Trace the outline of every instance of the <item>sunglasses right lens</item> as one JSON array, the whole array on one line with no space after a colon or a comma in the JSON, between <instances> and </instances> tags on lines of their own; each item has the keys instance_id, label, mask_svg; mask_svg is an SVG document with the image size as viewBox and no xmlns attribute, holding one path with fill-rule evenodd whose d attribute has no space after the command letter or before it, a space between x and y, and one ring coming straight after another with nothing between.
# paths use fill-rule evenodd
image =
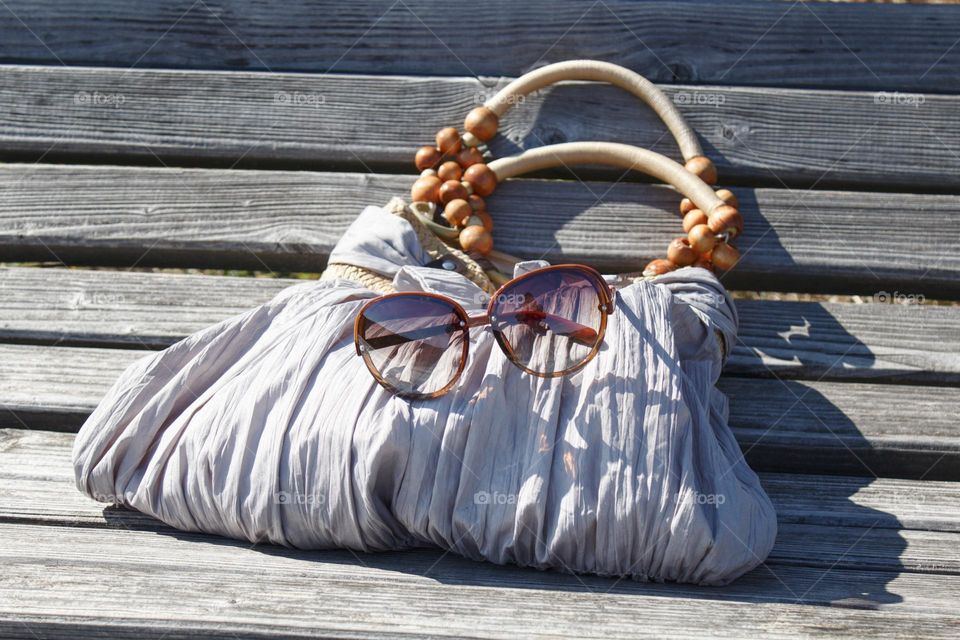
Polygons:
<instances>
[{"instance_id":1,"label":"sunglasses right lens","mask_svg":"<svg viewBox=\"0 0 960 640\"><path fill-rule=\"evenodd\" d=\"M357 339L365 362L380 382L402 396L412 398L432 397L446 391L459 374L463 364L466 339L465 317L447 301L429 296L413 295L384 296L367 306L360 317Z\"/></svg>"},{"instance_id":2,"label":"sunglasses right lens","mask_svg":"<svg viewBox=\"0 0 960 640\"><path fill-rule=\"evenodd\" d=\"M572 268L552 268L530 274L503 289L495 300L492 309L494 331L511 360L532 373L543 376L563 375L582 366L594 356L602 340L605 318L601 309L601 292L599 283L584 271Z\"/></svg>"}]
</instances>

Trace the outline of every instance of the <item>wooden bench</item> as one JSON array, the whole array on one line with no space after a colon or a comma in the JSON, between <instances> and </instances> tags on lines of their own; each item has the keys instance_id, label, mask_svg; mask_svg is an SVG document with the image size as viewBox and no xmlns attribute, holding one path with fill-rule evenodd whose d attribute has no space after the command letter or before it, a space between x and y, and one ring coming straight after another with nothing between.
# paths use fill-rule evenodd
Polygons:
<instances>
[{"instance_id":1,"label":"wooden bench","mask_svg":"<svg viewBox=\"0 0 960 640\"><path fill-rule=\"evenodd\" d=\"M0 17L0 263L0 403L0 636L37 637L556 636L953 636L958 624L960 557L960 305L960 190L960 11L952 7L736 2L496 2L473 10L406 0L319 6L309 2L95 0L85 3L3 0ZM740 296L741 332L720 387L731 396L733 430L777 507L781 533L768 562L727 588L638 583L481 564L430 551L357 556L348 552L309 553L178 532L138 513L95 503L74 489L70 453L73 434L122 369L144 353L271 298L301 272L318 274L335 242L362 207L407 193L414 150L506 82L536 65L578 57L607 58L665 84L740 201L747 225L741 264L723 279L732 290L784 293ZM496 194L497 247L513 253L591 263L605 270L636 270L677 234L677 195L666 188L598 169L507 183ZM552 142L597 139L635 143L678 157L662 126L633 99L613 88L573 83L531 97L508 116L495 155ZM275 278L235 277L230 270L253 270Z\"/></svg>"}]
</instances>

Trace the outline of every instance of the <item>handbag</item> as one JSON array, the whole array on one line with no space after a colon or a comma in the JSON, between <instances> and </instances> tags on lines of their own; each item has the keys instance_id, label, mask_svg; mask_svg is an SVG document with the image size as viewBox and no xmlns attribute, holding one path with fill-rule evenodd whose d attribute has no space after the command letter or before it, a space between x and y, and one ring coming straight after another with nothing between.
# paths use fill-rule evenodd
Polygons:
<instances>
[{"instance_id":1,"label":"handbag","mask_svg":"<svg viewBox=\"0 0 960 640\"><path fill-rule=\"evenodd\" d=\"M505 278L533 273L548 265L495 253L466 250L456 240L468 228L485 226L473 208L462 229L444 225L434 202L393 200L385 206L368 206L341 237L320 280L291 286L266 303L194 334L128 367L78 432L73 454L78 489L95 499L136 509L179 529L307 549L345 548L365 552L437 546L472 559L570 572L715 585L726 584L764 561L776 536L775 511L727 425L727 399L715 387L727 349L736 339L736 307L715 276L702 266L649 267L641 274L606 278L616 291L602 340L593 357L572 375L538 377L516 366L496 344L493 330L482 326L469 333L469 352L456 383L440 397L410 401L377 382L358 355L356 328L361 307L389 293L421 293L455 300L471 317L480 314ZM675 186L704 212L727 206L698 175L655 153L615 143L567 143L485 163L499 181L551 165L599 162L638 169ZM565 79L548 71L534 78Z\"/></svg>"}]
</instances>

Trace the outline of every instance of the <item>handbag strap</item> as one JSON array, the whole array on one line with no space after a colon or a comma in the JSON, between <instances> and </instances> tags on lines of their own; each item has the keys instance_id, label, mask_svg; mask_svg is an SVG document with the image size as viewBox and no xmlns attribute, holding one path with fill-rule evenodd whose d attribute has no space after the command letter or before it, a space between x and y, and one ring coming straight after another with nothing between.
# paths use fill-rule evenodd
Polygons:
<instances>
[{"instance_id":1,"label":"handbag strap","mask_svg":"<svg viewBox=\"0 0 960 640\"><path fill-rule=\"evenodd\" d=\"M527 73L511 82L484 103L482 107L493 113L498 121L516 104L522 102L522 98L533 92L562 81L589 81L609 83L629 92L644 102L659 116L675 139L685 162L704 157L698 138L668 96L654 84L639 74L616 64L594 60L571 60L548 65Z\"/></svg>"}]
</instances>

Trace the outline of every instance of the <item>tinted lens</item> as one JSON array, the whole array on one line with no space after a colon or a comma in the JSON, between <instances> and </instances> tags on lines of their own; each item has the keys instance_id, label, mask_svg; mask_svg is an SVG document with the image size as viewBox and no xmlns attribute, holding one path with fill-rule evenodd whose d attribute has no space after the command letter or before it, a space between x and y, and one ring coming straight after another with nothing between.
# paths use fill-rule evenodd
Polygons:
<instances>
[{"instance_id":1,"label":"tinted lens","mask_svg":"<svg viewBox=\"0 0 960 640\"><path fill-rule=\"evenodd\" d=\"M602 338L602 328L605 320L601 307L601 285L587 273L576 269L553 269L534 273L507 287L495 299L491 314L493 328L502 344L515 363L535 373L543 375L558 375L583 364L593 356Z\"/></svg>"},{"instance_id":2,"label":"tinted lens","mask_svg":"<svg viewBox=\"0 0 960 640\"><path fill-rule=\"evenodd\" d=\"M464 319L453 305L441 299L417 295L400 295L380 298L365 309L360 318L358 341L367 364L381 379L397 393L410 397L429 396L445 389L458 375L464 355L466 329L461 323Z\"/></svg>"}]
</instances>

